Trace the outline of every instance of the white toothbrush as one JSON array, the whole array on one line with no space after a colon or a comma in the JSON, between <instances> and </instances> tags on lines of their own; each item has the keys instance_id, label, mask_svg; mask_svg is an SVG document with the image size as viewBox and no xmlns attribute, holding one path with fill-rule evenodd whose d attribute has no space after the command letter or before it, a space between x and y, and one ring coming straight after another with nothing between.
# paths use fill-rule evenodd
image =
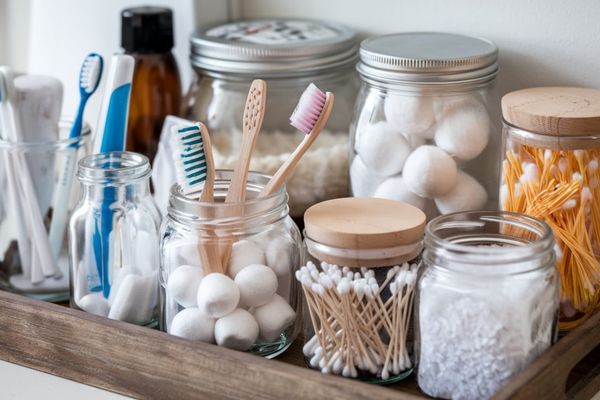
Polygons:
<instances>
[{"instance_id":1,"label":"white toothbrush","mask_svg":"<svg viewBox=\"0 0 600 400\"><path fill-rule=\"evenodd\" d=\"M69 147L66 151L64 162L55 190L52 205L52 219L49 234L50 243L54 257L58 261L64 238L64 234L68 211L68 202L72 185L76 163L77 151L78 147ZM80 136L82 127L84 110L87 102L97 89L101 78L103 66L103 58L98 54L94 53L90 53L85 58L80 71L79 81L80 97L80 102L77 113L68 138L75 138Z\"/></svg>"}]
</instances>

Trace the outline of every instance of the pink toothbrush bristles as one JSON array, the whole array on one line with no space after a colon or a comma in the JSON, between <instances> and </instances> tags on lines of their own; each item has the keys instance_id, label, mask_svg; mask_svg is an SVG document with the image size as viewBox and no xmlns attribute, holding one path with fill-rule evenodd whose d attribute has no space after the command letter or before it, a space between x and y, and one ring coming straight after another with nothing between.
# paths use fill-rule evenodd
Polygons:
<instances>
[{"instance_id":1,"label":"pink toothbrush bristles","mask_svg":"<svg viewBox=\"0 0 600 400\"><path fill-rule=\"evenodd\" d=\"M320 116L325 105L326 97L326 93L322 91L315 85L312 82L302 94L296 107L290 118L290 124L307 135L311 132Z\"/></svg>"}]
</instances>

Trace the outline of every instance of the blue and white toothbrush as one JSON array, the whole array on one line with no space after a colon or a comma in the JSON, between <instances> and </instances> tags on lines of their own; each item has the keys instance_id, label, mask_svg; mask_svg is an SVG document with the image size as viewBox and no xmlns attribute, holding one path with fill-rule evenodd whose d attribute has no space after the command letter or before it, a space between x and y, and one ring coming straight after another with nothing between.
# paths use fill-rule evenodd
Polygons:
<instances>
[{"instance_id":1,"label":"blue and white toothbrush","mask_svg":"<svg viewBox=\"0 0 600 400\"><path fill-rule=\"evenodd\" d=\"M98 126L98 133L94 145L94 153L103 153L125 150L127 122L132 81L134 69L134 58L128 55L112 55L110 69ZM95 225L93 239L94 255L104 297L108 298L110 293L109 266L109 253L111 248L109 242L113 224L113 213L112 206L116 199L116 188L106 187L104 191L103 201L100 210L100 218ZM90 288L90 290L97 290L97 288Z\"/></svg>"},{"instance_id":2,"label":"blue and white toothbrush","mask_svg":"<svg viewBox=\"0 0 600 400\"><path fill-rule=\"evenodd\" d=\"M58 260L63 243L64 233L68 211L68 203L75 171L77 152L77 145L73 144L67 151L63 167L56 186L52 205L53 213L49 234L51 248L55 259ZM76 117L70 130L69 137L71 139L79 137L81 133L83 121L83 116L86 104L90 97L94 94L98 87L101 79L103 67L103 59L98 53L89 53L84 60L80 72L79 81L80 101Z\"/></svg>"}]
</instances>

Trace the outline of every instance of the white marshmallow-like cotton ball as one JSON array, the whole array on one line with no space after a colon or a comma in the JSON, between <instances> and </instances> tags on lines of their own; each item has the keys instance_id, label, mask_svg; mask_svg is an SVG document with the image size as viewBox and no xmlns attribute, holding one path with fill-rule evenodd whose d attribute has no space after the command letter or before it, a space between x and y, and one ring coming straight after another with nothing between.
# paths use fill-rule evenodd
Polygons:
<instances>
[{"instance_id":1,"label":"white marshmallow-like cotton ball","mask_svg":"<svg viewBox=\"0 0 600 400\"><path fill-rule=\"evenodd\" d=\"M214 337L215 319L209 317L196 307L184 309L177 313L171 322L169 333L176 336L191 340L201 341L208 343L214 343Z\"/></svg>"},{"instance_id":2,"label":"white marshmallow-like cotton ball","mask_svg":"<svg viewBox=\"0 0 600 400\"><path fill-rule=\"evenodd\" d=\"M482 209L487 201L488 197L486 190L477 180L465 172L459 171L454 187L450 191L439 197L435 198L435 203L440 212L444 214L454 212L478 210Z\"/></svg>"},{"instance_id":3,"label":"white marshmallow-like cotton ball","mask_svg":"<svg viewBox=\"0 0 600 400\"><path fill-rule=\"evenodd\" d=\"M196 266L186 265L182 265L177 268L169 275L167 283L167 295L175 300L179 304L184 307L195 307L197 304L198 289L201 281L204 275L202 269Z\"/></svg>"},{"instance_id":4,"label":"white marshmallow-like cotton ball","mask_svg":"<svg viewBox=\"0 0 600 400\"><path fill-rule=\"evenodd\" d=\"M198 308L209 317L216 318L220 318L230 313L237 308L240 297L239 289L233 280L227 276L219 273L212 273L207 275L202 279L198 288L197 299Z\"/></svg>"},{"instance_id":5,"label":"white marshmallow-like cotton ball","mask_svg":"<svg viewBox=\"0 0 600 400\"><path fill-rule=\"evenodd\" d=\"M355 146L356 151L368 167L378 174L386 176L394 175L402 171L405 161L411 150L409 143L402 133L393 124L382 121L369 126L366 132L362 132L357 138L358 141Z\"/></svg>"},{"instance_id":6,"label":"white marshmallow-like cotton ball","mask_svg":"<svg viewBox=\"0 0 600 400\"><path fill-rule=\"evenodd\" d=\"M87 312L93 314L100 316L105 317L109 314L110 306L107 299L103 297L102 293L97 292L95 293L91 293L84 296L78 301L76 303L78 307Z\"/></svg>"},{"instance_id":7,"label":"white marshmallow-like cotton ball","mask_svg":"<svg viewBox=\"0 0 600 400\"><path fill-rule=\"evenodd\" d=\"M265 264L265 256L261 247L253 241L247 240L241 240L233 244L230 259L228 266L228 275L233 278L245 267L252 264Z\"/></svg>"},{"instance_id":8,"label":"white marshmallow-like cotton ball","mask_svg":"<svg viewBox=\"0 0 600 400\"><path fill-rule=\"evenodd\" d=\"M426 199L419 196L409 190L406 185L402 176L389 177L378 187L373 196L377 198L382 198L404 202L423 210L426 204Z\"/></svg>"},{"instance_id":9,"label":"white marshmallow-like cotton ball","mask_svg":"<svg viewBox=\"0 0 600 400\"><path fill-rule=\"evenodd\" d=\"M166 247L166 263L171 266L188 265L202 266L198 248L198 244L197 240L178 240L168 244Z\"/></svg>"},{"instance_id":10,"label":"white marshmallow-like cotton ball","mask_svg":"<svg viewBox=\"0 0 600 400\"><path fill-rule=\"evenodd\" d=\"M285 299L278 295L274 295L271 301L253 310L253 314L258 324L260 331L260 340L267 342L272 342L279 338L280 334L286 329L293 324L296 318L296 314L295 312Z\"/></svg>"},{"instance_id":11,"label":"white marshmallow-like cotton ball","mask_svg":"<svg viewBox=\"0 0 600 400\"><path fill-rule=\"evenodd\" d=\"M485 148L489 140L490 130L490 119L486 109L483 104L473 99L468 99L461 101L455 101L448 104L443 107L443 114L435 132L435 141L436 145L451 155L456 157L461 160L465 161L470 160L478 156Z\"/></svg>"},{"instance_id":12,"label":"white marshmallow-like cotton ball","mask_svg":"<svg viewBox=\"0 0 600 400\"><path fill-rule=\"evenodd\" d=\"M247 311L239 308L216 321L215 328L215 337L217 345L237 350L244 351L248 350L255 343L259 333L259 328L258 324L252 315Z\"/></svg>"},{"instance_id":13,"label":"white marshmallow-like cotton ball","mask_svg":"<svg viewBox=\"0 0 600 400\"><path fill-rule=\"evenodd\" d=\"M369 168L364 162L358 154L356 154L350 166L350 178L351 190L354 197L365 197L372 196L378 186L385 178L372 168Z\"/></svg>"},{"instance_id":14,"label":"white marshmallow-like cotton ball","mask_svg":"<svg viewBox=\"0 0 600 400\"><path fill-rule=\"evenodd\" d=\"M405 136L422 135L425 137L429 135L428 129L434 124L435 120L432 97L428 96L400 95L389 94L384 103L384 108L386 120L391 123L402 132Z\"/></svg>"},{"instance_id":15,"label":"white marshmallow-like cotton ball","mask_svg":"<svg viewBox=\"0 0 600 400\"><path fill-rule=\"evenodd\" d=\"M240 295L240 305L244 307L255 307L268 303L276 292L278 285L277 277L272 269L264 265L258 264L252 264L242 269L236 276L234 282L238 287Z\"/></svg>"},{"instance_id":16,"label":"white marshmallow-like cotton ball","mask_svg":"<svg viewBox=\"0 0 600 400\"><path fill-rule=\"evenodd\" d=\"M265 251L266 265L270 267L274 271L277 276L289 274L292 270L293 266L292 266L294 254L293 254L295 245L290 239L279 237L273 237L264 247Z\"/></svg>"},{"instance_id":17,"label":"white marshmallow-like cotton ball","mask_svg":"<svg viewBox=\"0 0 600 400\"><path fill-rule=\"evenodd\" d=\"M157 276L156 273L143 276L133 274L127 274L123 279L109 311L108 318L137 324L141 324L150 322L157 300ZM115 288L111 288L111 291Z\"/></svg>"},{"instance_id":18,"label":"white marshmallow-like cotton ball","mask_svg":"<svg viewBox=\"0 0 600 400\"><path fill-rule=\"evenodd\" d=\"M405 186L412 192L422 197L433 198L441 195L447 192L453 187L456 180L457 172L457 166L454 160L446 152L435 146L427 145L418 148L410 154L406 162L403 174Z\"/></svg>"}]
</instances>

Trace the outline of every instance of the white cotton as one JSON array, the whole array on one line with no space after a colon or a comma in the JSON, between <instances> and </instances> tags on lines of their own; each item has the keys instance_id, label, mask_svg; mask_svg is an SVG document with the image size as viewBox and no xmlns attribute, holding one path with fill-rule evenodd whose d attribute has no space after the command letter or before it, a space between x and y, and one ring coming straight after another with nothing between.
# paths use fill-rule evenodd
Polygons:
<instances>
[{"instance_id":1,"label":"white cotton","mask_svg":"<svg viewBox=\"0 0 600 400\"><path fill-rule=\"evenodd\" d=\"M193 307L184 309L177 313L171 322L169 330L170 334L190 340L201 341L207 343L214 343L214 335L215 319L209 317L197 308Z\"/></svg>"},{"instance_id":2,"label":"white cotton","mask_svg":"<svg viewBox=\"0 0 600 400\"><path fill-rule=\"evenodd\" d=\"M373 195L373 197L401 201L412 205L420 209L424 209L426 203L426 199L419 196L409 190L406 185L402 176L394 176L386 179L377 189Z\"/></svg>"},{"instance_id":3,"label":"white cotton","mask_svg":"<svg viewBox=\"0 0 600 400\"><path fill-rule=\"evenodd\" d=\"M239 289L233 280L227 276L219 273L212 273L205 276L201 281L198 289L197 298L197 304L199 309L208 316L214 318L219 318L231 312L236 309L239 303L240 295Z\"/></svg>"},{"instance_id":4,"label":"white cotton","mask_svg":"<svg viewBox=\"0 0 600 400\"><path fill-rule=\"evenodd\" d=\"M436 145L451 155L463 161L471 160L479 155L485 148L489 140L490 132L490 119L486 109L480 102L470 99L469 100L455 101L443 107L443 115L438 123L435 135L435 141Z\"/></svg>"},{"instance_id":5,"label":"white cotton","mask_svg":"<svg viewBox=\"0 0 600 400\"><path fill-rule=\"evenodd\" d=\"M245 307L255 307L260 306L270 301L275 294L278 286L278 281L275 272L270 268L264 265L258 264L252 264L242 269L236 276L234 281L238 288L240 293L240 306Z\"/></svg>"},{"instance_id":6,"label":"white cotton","mask_svg":"<svg viewBox=\"0 0 600 400\"><path fill-rule=\"evenodd\" d=\"M241 240L233 244L230 258L228 266L228 274L231 278L235 277L237 273L245 267L252 264L266 264L265 255L261 247L253 241L247 240Z\"/></svg>"},{"instance_id":7,"label":"white cotton","mask_svg":"<svg viewBox=\"0 0 600 400\"><path fill-rule=\"evenodd\" d=\"M259 327L255 319L248 311L239 308L216 321L215 328L215 340L218 345L237 350L244 351L248 350L255 343L259 333Z\"/></svg>"},{"instance_id":8,"label":"white cotton","mask_svg":"<svg viewBox=\"0 0 600 400\"><path fill-rule=\"evenodd\" d=\"M282 296L274 295L271 301L253 310L253 315L258 324L260 332L259 336L260 340L267 342L272 342L279 338L280 334L284 332L287 328L293 324L296 318L296 313Z\"/></svg>"},{"instance_id":9,"label":"white cotton","mask_svg":"<svg viewBox=\"0 0 600 400\"><path fill-rule=\"evenodd\" d=\"M454 186L457 176L457 166L454 160L445 152L439 148L431 145L426 145L418 148L410 154L405 164L403 175L406 186L410 191L422 197L431 198L437 197L446 193Z\"/></svg>"},{"instance_id":10,"label":"white cotton","mask_svg":"<svg viewBox=\"0 0 600 400\"><path fill-rule=\"evenodd\" d=\"M119 287L109 312L108 318L138 324L142 324L150 322L156 306L158 289L157 280L157 273L144 276L129 274L124 277Z\"/></svg>"},{"instance_id":11,"label":"white cotton","mask_svg":"<svg viewBox=\"0 0 600 400\"><path fill-rule=\"evenodd\" d=\"M198 288L203 277L204 276L203 271L200 267L188 265L183 265L178 267L169 275L167 283L166 292L167 296L172 298L179 304L184 307L195 307L197 304L197 298Z\"/></svg>"},{"instance_id":12,"label":"white cotton","mask_svg":"<svg viewBox=\"0 0 600 400\"><path fill-rule=\"evenodd\" d=\"M149 274L159 269L159 247L158 236L156 232L149 232L142 230L138 230L135 234L135 244L133 244L134 263L133 263L132 267L135 272L141 275Z\"/></svg>"},{"instance_id":13,"label":"white cotton","mask_svg":"<svg viewBox=\"0 0 600 400\"><path fill-rule=\"evenodd\" d=\"M84 296L78 301L76 301L77 306L84 311L93 314L104 317L108 315L110 308L108 301L103 296L99 291L95 293L91 293Z\"/></svg>"},{"instance_id":14,"label":"white cotton","mask_svg":"<svg viewBox=\"0 0 600 400\"><path fill-rule=\"evenodd\" d=\"M366 166L378 174L386 176L394 175L401 172L406 159L411 151L410 145L405 137L397 127L387 122L381 121L367 127L367 132L362 132L357 138L358 142L355 145L355 150L364 162Z\"/></svg>"},{"instance_id":15,"label":"white cotton","mask_svg":"<svg viewBox=\"0 0 600 400\"><path fill-rule=\"evenodd\" d=\"M522 184L526 184L531 182L533 183L538 181L539 179L539 170L536 164L532 163L526 163L522 166L523 172L523 173L519 179L520 183Z\"/></svg>"},{"instance_id":16,"label":"white cotton","mask_svg":"<svg viewBox=\"0 0 600 400\"><path fill-rule=\"evenodd\" d=\"M372 168L368 167L357 153L354 157L350 167L350 178L351 192L354 197L367 197L372 196L378 186L385 178L385 177Z\"/></svg>"},{"instance_id":17,"label":"white cotton","mask_svg":"<svg viewBox=\"0 0 600 400\"><path fill-rule=\"evenodd\" d=\"M434 124L435 120L433 108L433 101L432 97L428 96L404 95L389 93L385 100L384 109L386 120L407 136L427 134L428 129Z\"/></svg>"},{"instance_id":18,"label":"white cotton","mask_svg":"<svg viewBox=\"0 0 600 400\"><path fill-rule=\"evenodd\" d=\"M465 172L459 171L454 187L448 192L441 196L435 198L435 203L439 211L443 214L462 211L466 211L481 210L486 204L488 197L486 190L475 178Z\"/></svg>"},{"instance_id":19,"label":"white cotton","mask_svg":"<svg viewBox=\"0 0 600 400\"><path fill-rule=\"evenodd\" d=\"M274 271L276 275L288 275L292 272L296 246L291 239L273 235L263 246L265 257L266 265Z\"/></svg>"},{"instance_id":20,"label":"white cotton","mask_svg":"<svg viewBox=\"0 0 600 400\"><path fill-rule=\"evenodd\" d=\"M200 266L202 265L198 249L198 243L197 239L188 239L184 240L178 240L170 242L165 247L166 262L168 266L175 267L182 265L191 265Z\"/></svg>"}]
</instances>

